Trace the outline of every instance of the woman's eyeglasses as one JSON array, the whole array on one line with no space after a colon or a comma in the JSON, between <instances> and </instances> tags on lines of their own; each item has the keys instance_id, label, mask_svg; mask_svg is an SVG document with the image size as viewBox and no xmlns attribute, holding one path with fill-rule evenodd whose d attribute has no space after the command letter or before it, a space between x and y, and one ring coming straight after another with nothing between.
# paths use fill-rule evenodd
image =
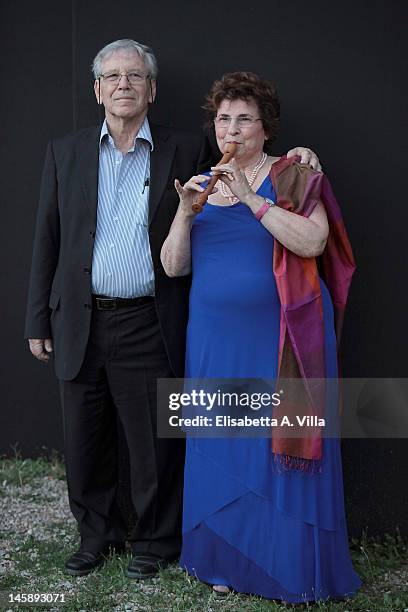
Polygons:
<instances>
[{"instance_id":1,"label":"woman's eyeglasses","mask_svg":"<svg viewBox=\"0 0 408 612\"><path fill-rule=\"evenodd\" d=\"M215 117L214 121L215 125L222 128L226 128L230 126L231 122L235 121L236 124L239 129L251 127L258 121L262 120L259 118L254 118L248 115L241 115L237 117L232 117L228 115L220 115Z\"/></svg>"}]
</instances>

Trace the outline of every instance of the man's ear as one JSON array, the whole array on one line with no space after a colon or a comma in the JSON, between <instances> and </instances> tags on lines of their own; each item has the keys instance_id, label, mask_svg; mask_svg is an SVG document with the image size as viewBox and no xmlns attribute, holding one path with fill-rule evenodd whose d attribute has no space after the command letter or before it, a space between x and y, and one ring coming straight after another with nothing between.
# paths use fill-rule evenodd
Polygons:
<instances>
[{"instance_id":1,"label":"man's ear","mask_svg":"<svg viewBox=\"0 0 408 612\"><path fill-rule=\"evenodd\" d=\"M100 79L96 79L94 83L94 91L97 102L100 105L102 105L101 93L100 86Z\"/></svg>"},{"instance_id":2,"label":"man's ear","mask_svg":"<svg viewBox=\"0 0 408 612\"><path fill-rule=\"evenodd\" d=\"M156 81L155 79L151 79L150 82L150 90L149 103L153 103L155 99L156 95Z\"/></svg>"}]
</instances>

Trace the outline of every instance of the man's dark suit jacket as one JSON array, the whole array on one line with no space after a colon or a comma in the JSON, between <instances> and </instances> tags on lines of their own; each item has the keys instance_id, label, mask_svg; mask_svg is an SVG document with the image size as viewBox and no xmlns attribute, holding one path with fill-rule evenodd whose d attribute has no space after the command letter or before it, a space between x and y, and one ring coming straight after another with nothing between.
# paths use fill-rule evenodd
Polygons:
<instances>
[{"instance_id":1,"label":"man's dark suit jacket","mask_svg":"<svg viewBox=\"0 0 408 612\"><path fill-rule=\"evenodd\" d=\"M100 128L95 126L55 140L48 145L42 179L40 198L34 242L25 331L25 338L53 338L56 375L63 380L72 380L80 370L89 338L91 317L91 265L97 218L99 153ZM160 262L160 251L178 206L178 196L174 187L174 179L178 178L183 183L200 169L208 168L210 156L204 139L197 135L151 124L154 146L151 156L149 214L149 238L155 276L155 301L163 339L174 375L182 378L184 367L185 332L188 313L188 297L190 277L168 278Z\"/></svg>"}]
</instances>

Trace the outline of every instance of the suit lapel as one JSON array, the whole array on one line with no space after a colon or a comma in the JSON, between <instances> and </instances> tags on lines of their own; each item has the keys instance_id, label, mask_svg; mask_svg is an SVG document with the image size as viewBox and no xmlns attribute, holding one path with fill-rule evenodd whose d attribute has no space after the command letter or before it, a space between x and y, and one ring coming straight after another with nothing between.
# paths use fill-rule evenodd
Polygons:
<instances>
[{"instance_id":1,"label":"suit lapel","mask_svg":"<svg viewBox=\"0 0 408 612\"><path fill-rule=\"evenodd\" d=\"M84 142L82 143L80 156L81 182L84 197L94 222L96 223L96 216L98 200L98 183L99 161L99 146L100 126L89 130L85 136Z\"/></svg>"},{"instance_id":2,"label":"suit lapel","mask_svg":"<svg viewBox=\"0 0 408 612\"><path fill-rule=\"evenodd\" d=\"M154 146L151 156L150 163L150 186L149 209L149 227L153 219L157 210L160 201L167 183L175 154L176 146L171 136L171 133L164 128L160 128L160 126L150 125Z\"/></svg>"}]
</instances>

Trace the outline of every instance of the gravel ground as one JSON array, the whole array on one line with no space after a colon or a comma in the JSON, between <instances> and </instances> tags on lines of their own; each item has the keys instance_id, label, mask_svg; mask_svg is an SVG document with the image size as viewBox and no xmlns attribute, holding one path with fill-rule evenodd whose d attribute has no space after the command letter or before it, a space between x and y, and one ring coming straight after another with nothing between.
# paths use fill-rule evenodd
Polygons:
<instances>
[{"instance_id":1,"label":"gravel ground","mask_svg":"<svg viewBox=\"0 0 408 612\"><path fill-rule=\"evenodd\" d=\"M57 536L61 540L72 540L72 531L75 527L75 523L69 508L66 483L54 478L45 477L34 479L30 484L14 485L3 482L1 490L0 507L0 576L16 569L15 564L10 557L10 550L17 552L30 535L40 542L47 542L54 541ZM31 555L34 566L37 554L34 550Z\"/></svg>"},{"instance_id":2,"label":"gravel ground","mask_svg":"<svg viewBox=\"0 0 408 612\"><path fill-rule=\"evenodd\" d=\"M66 482L52 477L35 478L28 484L16 485L3 482L1 487L0 504L0 580L13 572L24 579L24 592L36 592L41 576L42 559L36 549L39 543L46 545L57 541L60 549L67 551L57 570L48 576L49 591L56 593L64 593L69 596L85 590L89 577L73 578L63 575L63 560L76 549L79 541L74 520L69 508ZM115 599L119 605L111 610L147 610L132 603L126 604L129 593L125 589L116 593ZM144 583L140 581L137 586L139 592L148 596L160 591L159 578L155 578ZM21 551L24 551L24 558L32 563L30 570L22 570L12 558ZM167 571L171 574L182 572L175 564ZM32 548L26 546L29 541L35 542Z\"/></svg>"},{"instance_id":3,"label":"gravel ground","mask_svg":"<svg viewBox=\"0 0 408 612\"><path fill-rule=\"evenodd\" d=\"M47 476L33 478L28 483L12 484L4 480L0 487L0 582L5 578L7 586L2 588L16 588L28 592L44 592L63 593L72 598L86 594L97 599L98 589L103 581L104 595L113 604L100 607L94 601L82 609L94 612L98 609L118 611L144 610L173 610L171 601L190 593L196 605L186 608L188 610L211 610L213 605L200 608L199 604L209 596L200 584L186 577L176 564L159 577L144 583L131 581L126 578L127 557L117 558L110 562L105 574L98 573L82 578L71 578L63 573L64 559L75 550L79 541L74 520L69 509L66 482L58 478ZM364 588L366 601L386 600L388 592L395 601L396 593L407 593L408 577L408 561L399 555L400 562L390 569L378 572L367 579ZM216 604L215 610L271 610L270 604L265 602L261 606L243 607L235 600L229 608L228 602ZM405 595L396 609L393 604L372 608L348 606L342 610L408 610ZM162 598L165 607L152 607L147 603L156 596ZM80 610L79 606L70 606L69 610ZM339 609L329 606L325 609ZM177 610L185 609L177 605Z\"/></svg>"},{"instance_id":4,"label":"gravel ground","mask_svg":"<svg viewBox=\"0 0 408 612\"><path fill-rule=\"evenodd\" d=\"M1 528L0 533L15 536L21 535L23 536L32 535L38 539L46 541L51 539L51 535L47 526L64 523L68 526L74 526L75 522L69 509L66 482L48 477L34 479L32 483L21 486L6 484L2 489L4 497L0 497Z\"/></svg>"}]
</instances>

